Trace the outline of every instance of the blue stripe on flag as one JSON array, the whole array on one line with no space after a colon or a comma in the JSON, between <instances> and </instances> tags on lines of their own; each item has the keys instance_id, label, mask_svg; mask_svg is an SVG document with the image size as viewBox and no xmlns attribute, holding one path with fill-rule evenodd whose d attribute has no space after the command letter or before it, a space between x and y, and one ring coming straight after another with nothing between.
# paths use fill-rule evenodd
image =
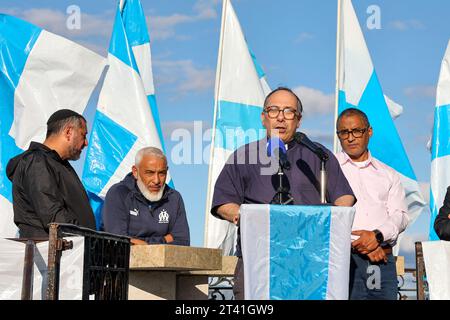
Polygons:
<instances>
[{"instance_id":1,"label":"blue stripe on flag","mask_svg":"<svg viewBox=\"0 0 450 320\"><path fill-rule=\"evenodd\" d=\"M0 14L0 30L1 70L4 76L10 79L12 85L15 89L17 86L29 55L42 30L39 28L25 21L8 15Z\"/></svg>"},{"instance_id":2,"label":"blue stripe on flag","mask_svg":"<svg viewBox=\"0 0 450 320\"><path fill-rule=\"evenodd\" d=\"M87 190L95 194L99 194L113 175L138 138L132 133L112 120L101 112L97 111L94 121L93 127L90 139L90 144L85 163L88 165L84 167L82 180Z\"/></svg>"},{"instance_id":3,"label":"blue stripe on flag","mask_svg":"<svg viewBox=\"0 0 450 320\"><path fill-rule=\"evenodd\" d=\"M345 100L345 92L339 91L339 113L346 109L351 107L359 109L366 113L373 129L373 134L369 144L369 149L374 156L400 173L413 180L417 180L403 146L400 137L392 120L378 79L375 71L374 71L361 98L358 106L354 106Z\"/></svg>"},{"instance_id":4,"label":"blue stripe on flag","mask_svg":"<svg viewBox=\"0 0 450 320\"><path fill-rule=\"evenodd\" d=\"M6 166L9 160L16 155L24 151L17 147L14 140L9 134L14 118L14 94L27 61L30 53L40 34L42 29L35 26L27 22L8 15L0 14L0 55L1 59L0 70L0 160L0 194L12 202L12 185L6 175Z\"/></svg>"},{"instance_id":5,"label":"blue stripe on flag","mask_svg":"<svg viewBox=\"0 0 450 320\"><path fill-rule=\"evenodd\" d=\"M304 206L300 207L290 206L270 206L270 299L279 299L288 300L292 299L321 300L326 299L328 277L331 213L331 207L325 206Z\"/></svg>"},{"instance_id":6,"label":"blue stripe on flag","mask_svg":"<svg viewBox=\"0 0 450 320\"><path fill-rule=\"evenodd\" d=\"M436 233L434 229L434 221L436 218L438 214L439 208L436 207L436 205L434 197L431 188L430 191L430 205L431 213L430 218L431 216L429 231L429 240L433 241L438 240L439 240L439 238Z\"/></svg>"},{"instance_id":7,"label":"blue stripe on flag","mask_svg":"<svg viewBox=\"0 0 450 320\"><path fill-rule=\"evenodd\" d=\"M219 101L217 112L215 147L223 148L233 151L245 144L261 139L266 135L262 125L260 116L262 111L262 107L242 104L225 101Z\"/></svg>"},{"instance_id":8,"label":"blue stripe on flag","mask_svg":"<svg viewBox=\"0 0 450 320\"><path fill-rule=\"evenodd\" d=\"M113 55L124 63L132 68L139 74L139 71L131 48L128 44L123 21L118 7L116 14L114 25L109 48L109 53Z\"/></svg>"},{"instance_id":9,"label":"blue stripe on flag","mask_svg":"<svg viewBox=\"0 0 450 320\"><path fill-rule=\"evenodd\" d=\"M0 194L5 197L8 201L12 202L12 185L6 174L6 167L9 160L16 155L24 151L17 147L13 138L9 134L10 129L13 121L14 113L14 92L11 88L3 73L0 73L0 135L1 139L0 148Z\"/></svg>"},{"instance_id":10,"label":"blue stripe on flag","mask_svg":"<svg viewBox=\"0 0 450 320\"><path fill-rule=\"evenodd\" d=\"M151 95L147 96L153 117L154 122L156 127L163 150L165 153L165 148L163 135L161 127L159 113L156 101L156 99L155 95Z\"/></svg>"},{"instance_id":11,"label":"blue stripe on flag","mask_svg":"<svg viewBox=\"0 0 450 320\"><path fill-rule=\"evenodd\" d=\"M103 206L104 201L94 193L87 191L89 202L93 211L95 217L96 223L96 229L99 230L104 230L103 225L102 214L101 214Z\"/></svg>"},{"instance_id":12,"label":"blue stripe on flag","mask_svg":"<svg viewBox=\"0 0 450 320\"><path fill-rule=\"evenodd\" d=\"M450 130L449 126L450 120L450 105L444 105L446 106L437 107L435 108L434 123L434 130L432 142L432 160L436 158L445 156L450 155Z\"/></svg>"},{"instance_id":13,"label":"blue stripe on flag","mask_svg":"<svg viewBox=\"0 0 450 320\"><path fill-rule=\"evenodd\" d=\"M136 46L151 42L147 31L147 27L145 17L141 3L137 0L125 0L122 12L123 21L125 21L125 27L126 33L128 37L128 42L130 46Z\"/></svg>"},{"instance_id":14,"label":"blue stripe on flag","mask_svg":"<svg viewBox=\"0 0 450 320\"><path fill-rule=\"evenodd\" d=\"M257 60L256 57L248 45L247 46L248 48L253 61L253 63L257 72L258 76L260 79L265 76L265 71L264 73L263 69Z\"/></svg>"}]
</instances>

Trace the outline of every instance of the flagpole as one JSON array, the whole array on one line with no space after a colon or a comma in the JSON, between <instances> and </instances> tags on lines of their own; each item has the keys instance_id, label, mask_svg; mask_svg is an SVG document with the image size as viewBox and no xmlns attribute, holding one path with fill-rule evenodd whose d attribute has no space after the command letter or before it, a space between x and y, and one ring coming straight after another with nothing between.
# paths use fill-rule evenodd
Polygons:
<instances>
[{"instance_id":1,"label":"flagpole","mask_svg":"<svg viewBox=\"0 0 450 320\"><path fill-rule=\"evenodd\" d=\"M218 54L218 60L216 72L215 90L214 105L214 113L212 131L212 135L210 149L210 158L209 165L208 182L206 198L205 215L205 225L204 242L204 246L206 247L208 236L208 230L209 220L211 215L210 210L211 203L210 202L211 189L212 173L212 169L214 157L214 150L216 131L216 124L219 93L221 75L222 63L223 44L225 27L226 8L229 0L223 0L222 13L221 27L219 47Z\"/></svg>"},{"instance_id":2,"label":"flagpole","mask_svg":"<svg viewBox=\"0 0 450 320\"><path fill-rule=\"evenodd\" d=\"M338 117L339 94L339 88L340 72L341 68L340 64L341 42L341 0L337 0L338 7L337 10L337 25L336 48L336 67L335 90L335 114L333 126L333 131L334 133L335 124ZM334 144L333 149L334 153L337 153L339 148L336 134L334 134Z\"/></svg>"}]
</instances>

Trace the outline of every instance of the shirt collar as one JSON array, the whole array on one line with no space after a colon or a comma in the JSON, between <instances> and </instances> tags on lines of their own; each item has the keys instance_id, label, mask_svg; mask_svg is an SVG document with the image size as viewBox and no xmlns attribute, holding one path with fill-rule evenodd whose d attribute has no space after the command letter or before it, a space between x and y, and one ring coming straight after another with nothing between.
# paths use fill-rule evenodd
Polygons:
<instances>
[{"instance_id":1,"label":"shirt collar","mask_svg":"<svg viewBox=\"0 0 450 320\"><path fill-rule=\"evenodd\" d=\"M352 165L356 165L353 163L355 163L348 155L348 154L343 151L342 152L343 156L341 160L340 161L340 165L343 165L347 163L351 163ZM368 157L366 165L367 168L370 164L371 165L376 169L378 169L378 165L374 160L369 150L368 153Z\"/></svg>"},{"instance_id":2,"label":"shirt collar","mask_svg":"<svg viewBox=\"0 0 450 320\"><path fill-rule=\"evenodd\" d=\"M286 151L292 148L296 145L296 143L295 139L293 139L289 142L284 144ZM269 141L270 137L268 136L266 136L266 148L267 148Z\"/></svg>"}]
</instances>

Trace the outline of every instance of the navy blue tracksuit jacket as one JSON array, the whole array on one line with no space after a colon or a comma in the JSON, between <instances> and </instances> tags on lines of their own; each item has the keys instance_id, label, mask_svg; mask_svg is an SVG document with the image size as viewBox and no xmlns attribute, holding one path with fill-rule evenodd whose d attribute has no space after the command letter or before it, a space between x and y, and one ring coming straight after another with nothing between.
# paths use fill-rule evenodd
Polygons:
<instances>
[{"instance_id":1,"label":"navy blue tracksuit jacket","mask_svg":"<svg viewBox=\"0 0 450 320\"><path fill-rule=\"evenodd\" d=\"M106 195L102 213L105 232L137 238L145 241L150 244L161 244L165 243L164 236L169 233L173 236L174 241L169 244L190 246L190 234L184 204L180 193L166 185L162 198L156 202L152 202L146 199L138 189L135 178L130 172L122 181L112 186Z\"/></svg>"}]
</instances>

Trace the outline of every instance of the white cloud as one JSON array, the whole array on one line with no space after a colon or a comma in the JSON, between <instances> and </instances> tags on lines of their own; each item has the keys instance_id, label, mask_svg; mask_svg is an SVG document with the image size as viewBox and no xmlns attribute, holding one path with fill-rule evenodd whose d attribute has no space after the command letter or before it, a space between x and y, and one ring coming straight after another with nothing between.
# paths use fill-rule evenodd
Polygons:
<instances>
[{"instance_id":1,"label":"white cloud","mask_svg":"<svg viewBox=\"0 0 450 320\"><path fill-rule=\"evenodd\" d=\"M211 125L209 122L196 120L194 121L171 121L162 123L162 129L164 136L165 141L170 141L171 137L173 131L183 129L189 131L191 135L192 135L198 131L201 131L202 137L206 130L211 129Z\"/></svg>"},{"instance_id":2,"label":"white cloud","mask_svg":"<svg viewBox=\"0 0 450 320\"><path fill-rule=\"evenodd\" d=\"M411 19L409 20L396 20L389 23L390 27L399 31L417 30L421 30L425 29L425 25L419 20L415 19Z\"/></svg>"},{"instance_id":3,"label":"white cloud","mask_svg":"<svg viewBox=\"0 0 450 320\"><path fill-rule=\"evenodd\" d=\"M157 40L165 40L170 38L174 38L180 40L185 40L190 37L178 35L175 30L178 25L193 23L204 20L212 19L216 19L218 15L216 9L219 0L198 0L194 5L194 11L197 12L193 15L180 14L176 13L169 16L151 16L147 17L147 23L151 34L151 38Z\"/></svg>"},{"instance_id":4,"label":"white cloud","mask_svg":"<svg viewBox=\"0 0 450 320\"><path fill-rule=\"evenodd\" d=\"M80 29L69 30L66 24L69 15L65 12L52 9L42 8L33 8L25 10L20 10L13 8L11 8L1 12L5 12L32 23L40 27L59 35L71 38L85 38L93 36L109 37L111 33L113 22L113 16L112 11L110 11L97 15L88 14L81 11L80 25Z\"/></svg>"},{"instance_id":5,"label":"white cloud","mask_svg":"<svg viewBox=\"0 0 450 320\"><path fill-rule=\"evenodd\" d=\"M174 37L176 36L175 27L180 24L190 23L196 21L194 17L186 15L178 14L173 14L169 16L155 16L146 18L149 31L151 35L151 40L163 40Z\"/></svg>"},{"instance_id":6,"label":"white cloud","mask_svg":"<svg viewBox=\"0 0 450 320\"><path fill-rule=\"evenodd\" d=\"M294 40L295 43L301 43L312 39L316 37L312 34L307 32L303 32L299 34Z\"/></svg>"},{"instance_id":7,"label":"white cloud","mask_svg":"<svg viewBox=\"0 0 450 320\"><path fill-rule=\"evenodd\" d=\"M194 8L197 12L199 18L212 19L213 19L217 18L218 14L217 15L216 7L222 2L219 0L198 0L194 6Z\"/></svg>"},{"instance_id":8,"label":"white cloud","mask_svg":"<svg viewBox=\"0 0 450 320\"><path fill-rule=\"evenodd\" d=\"M173 91L183 94L187 92L200 92L208 90L214 86L215 76L214 70L206 68L202 69L195 66L192 60L184 60L168 61L156 60L154 62L156 78L157 85L169 85L173 86Z\"/></svg>"},{"instance_id":9,"label":"white cloud","mask_svg":"<svg viewBox=\"0 0 450 320\"><path fill-rule=\"evenodd\" d=\"M420 97L430 98L434 98L436 95L436 86L426 85L417 85L419 86L414 86L405 88L404 91L405 95L411 97L422 98Z\"/></svg>"},{"instance_id":10,"label":"white cloud","mask_svg":"<svg viewBox=\"0 0 450 320\"><path fill-rule=\"evenodd\" d=\"M34 8L23 10L16 8L0 8L0 12L13 15L54 33L74 40L81 39L88 40L92 46L96 46L94 40L87 38L96 37L101 37L105 39L105 43L109 40L112 30L114 19L115 8L104 12L100 14L90 14L86 13L81 9L81 29L77 30L71 30L66 26L66 22L70 15L63 11L46 8ZM197 0L193 6L194 14L190 15L176 13L168 16L158 16L146 15L147 25L150 33L151 39L165 39L174 38L180 40L184 40L189 39L189 36L177 34L175 29L179 25L196 22L209 19L217 19L217 13L216 8L220 1L218 0Z\"/></svg>"},{"instance_id":11,"label":"white cloud","mask_svg":"<svg viewBox=\"0 0 450 320\"><path fill-rule=\"evenodd\" d=\"M294 92L298 95L302 102L305 113L309 115L314 114L329 114L334 112L335 104L335 94L326 94L319 90L307 87L300 86L293 89Z\"/></svg>"}]
</instances>

